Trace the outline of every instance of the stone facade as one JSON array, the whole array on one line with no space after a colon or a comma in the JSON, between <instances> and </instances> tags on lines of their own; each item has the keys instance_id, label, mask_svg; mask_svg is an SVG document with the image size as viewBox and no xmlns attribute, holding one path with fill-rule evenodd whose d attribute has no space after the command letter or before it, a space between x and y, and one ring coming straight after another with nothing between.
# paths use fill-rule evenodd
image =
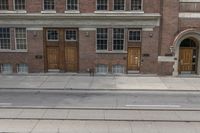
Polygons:
<instances>
[{"instance_id":1,"label":"stone facade","mask_svg":"<svg viewBox=\"0 0 200 133\"><path fill-rule=\"evenodd\" d=\"M109 73L113 73L113 65L122 65L125 73L134 72L164 75L178 75L179 59L179 53L180 41L184 35L180 34L186 30L191 29L191 36L187 31L187 37L196 39L198 44L199 39L200 23L199 25L200 14L199 10L200 0L155 0L151 1L147 0L142 0L141 9L136 11L131 10L131 0L124 0L125 9L122 11L114 11L113 8L114 0L108 0L108 9L105 11L97 11L96 6L97 5L96 0L78 0L78 9L75 11L70 11L66 9L66 0L54 0L55 9L50 11L45 11L43 0L26 0L25 6L25 10L16 11L14 8L14 4L13 0L8 0L9 10L0 10L0 28L6 27L10 29L10 39L11 49L0 49L0 64L11 64L13 74L18 72L17 68L18 64L27 64L28 68L28 72L32 73L39 72L48 72L48 58L45 41L47 36L46 36L44 28L60 28L67 29L74 28L78 29L77 37L78 45L77 53L78 55L78 72L88 72L89 69L96 69L97 65L102 64L106 65ZM16 49L15 28L19 27L25 27L27 31L26 35L27 41L27 49L23 51ZM107 51L98 51L96 47L97 40L96 36L97 28L108 28ZM113 28L124 28L124 48L120 51L113 50ZM140 48L139 67L136 71L129 71L129 58L128 49L130 48ZM141 32L141 40L138 42L133 42L129 41L129 30L138 28ZM197 63L197 74L199 74L200 67ZM180 40L176 40L178 37Z\"/></svg>"}]
</instances>

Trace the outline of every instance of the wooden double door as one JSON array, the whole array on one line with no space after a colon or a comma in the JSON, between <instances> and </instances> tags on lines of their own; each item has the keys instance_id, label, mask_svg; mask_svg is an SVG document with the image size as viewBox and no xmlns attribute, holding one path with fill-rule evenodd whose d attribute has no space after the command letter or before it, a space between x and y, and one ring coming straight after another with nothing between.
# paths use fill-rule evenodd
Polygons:
<instances>
[{"instance_id":1,"label":"wooden double door","mask_svg":"<svg viewBox=\"0 0 200 133\"><path fill-rule=\"evenodd\" d=\"M141 58L141 48L139 47L129 47L128 50L128 71L139 71L140 70Z\"/></svg>"},{"instance_id":2,"label":"wooden double door","mask_svg":"<svg viewBox=\"0 0 200 133\"><path fill-rule=\"evenodd\" d=\"M197 67L197 51L196 49L191 47L192 48L188 47L181 47L179 53L180 53L179 56L179 73L185 73L183 72L192 73L196 73Z\"/></svg>"},{"instance_id":3,"label":"wooden double door","mask_svg":"<svg viewBox=\"0 0 200 133\"><path fill-rule=\"evenodd\" d=\"M58 32L59 36L59 40L55 41L48 41L48 39L46 39L45 44L46 55L45 68L46 71L56 70L64 72L77 72L78 70L78 41L68 42L65 38L65 29L56 29ZM48 29L46 29L45 32L45 37L47 38L48 34L47 36Z\"/></svg>"}]
</instances>

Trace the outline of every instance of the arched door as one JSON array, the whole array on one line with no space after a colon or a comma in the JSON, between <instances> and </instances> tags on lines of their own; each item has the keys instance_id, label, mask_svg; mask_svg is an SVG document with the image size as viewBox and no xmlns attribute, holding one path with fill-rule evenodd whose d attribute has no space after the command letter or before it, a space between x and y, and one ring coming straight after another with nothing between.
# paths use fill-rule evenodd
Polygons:
<instances>
[{"instance_id":1,"label":"arched door","mask_svg":"<svg viewBox=\"0 0 200 133\"><path fill-rule=\"evenodd\" d=\"M182 41L180 45L179 56L179 73L182 74L196 74L197 72L198 56L198 46L194 40L192 39L186 39Z\"/></svg>"}]
</instances>

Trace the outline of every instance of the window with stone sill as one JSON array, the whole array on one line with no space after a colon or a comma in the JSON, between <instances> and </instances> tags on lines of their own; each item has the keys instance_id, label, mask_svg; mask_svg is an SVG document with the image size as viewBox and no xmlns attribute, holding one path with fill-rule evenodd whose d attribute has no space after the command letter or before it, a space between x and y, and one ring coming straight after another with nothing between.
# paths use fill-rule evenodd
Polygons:
<instances>
[{"instance_id":1,"label":"window with stone sill","mask_svg":"<svg viewBox=\"0 0 200 133\"><path fill-rule=\"evenodd\" d=\"M131 0L131 10L135 11L139 11L142 10L142 0Z\"/></svg>"},{"instance_id":2,"label":"window with stone sill","mask_svg":"<svg viewBox=\"0 0 200 133\"><path fill-rule=\"evenodd\" d=\"M26 0L15 0L14 2L15 6L15 10L25 10L25 4L26 6L25 1Z\"/></svg>"},{"instance_id":3,"label":"window with stone sill","mask_svg":"<svg viewBox=\"0 0 200 133\"><path fill-rule=\"evenodd\" d=\"M7 50L11 49L11 47L10 44L11 46L10 41L10 29L8 28L0 28L0 49L3 50Z\"/></svg>"},{"instance_id":4,"label":"window with stone sill","mask_svg":"<svg viewBox=\"0 0 200 133\"><path fill-rule=\"evenodd\" d=\"M108 1L106 0L97 0L96 7L96 9L97 11L106 10L108 9Z\"/></svg>"},{"instance_id":5,"label":"window with stone sill","mask_svg":"<svg viewBox=\"0 0 200 133\"><path fill-rule=\"evenodd\" d=\"M19 50L26 50L27 48L27 37L26 28L16 28L15 31L16 47L16 49Z\"/></svg>"},{"instance_id":6,"label":"window with stone sill","mask_svg":"<svg viewBox=\"0 0 200 133\"><path fill-rule=\"evenodd\" d=\"M97 28L96 34L97 42L96 41L97 45L96 43L97 47L96 45L96 50L107 50L108 46L107 47L108 43L108 29L106 28Z\"/></svg>"},{"instance_id":7,"label":"window with stone sill","mask_svg":"<svg viewBox=\"0 0 200 133\"><path fill-rule=\"evenodd\" d=\"M120 51L124 50L124 29L122 28L114 28L113 31L113 50Z\"/></svg>"},{"instance_id":8,"label":"window with stone sill","mask_svg":"<svg viewBox=\"0 0 200 133\"><path fill-rule=\"evenodd\" d=\"M0 0L0 10L8 10L8 0Z\"/></svg>"},{"instance_id":9,"label":"window with stone sill","mask_svg":"<svg viewBox=\"0 0 200 133\"><path fill-rule=\"evenodd\" d=\"M73 10L71 11L76 10L74 11L78 10L78 0L66 0L67 6L67 10Z\"/></svg>"},{"instance_id":10,"label":"window with stone sill","mask_svg":"<svg viewBox=\"0 0 200 133\"><path fill-rule=\"evenodd\" d=\"M125 0L114 0L114 10L125 10Z\"/></svg>"},{"instance_id":11,"label":"window with stone sill","mask_svg":"<svg viewBox=\"0 0 200 133\"><path fill-rule=\"evenodd\" d=\"M44 0L44 10L55 10L55 1L53 0Z\"/></svg>"}]
</instances>

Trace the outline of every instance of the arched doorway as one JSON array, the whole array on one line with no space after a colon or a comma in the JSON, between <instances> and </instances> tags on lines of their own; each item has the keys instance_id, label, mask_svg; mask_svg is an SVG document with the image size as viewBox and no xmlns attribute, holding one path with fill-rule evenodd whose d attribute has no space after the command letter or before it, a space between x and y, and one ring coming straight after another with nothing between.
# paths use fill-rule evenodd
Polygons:
<instances>
[{"instance_id":1,"label":"arched doorway","mask_svg":"<svg viewBox=\"0 0 200 133\"><path fill-rule=\"evenodd\" d=\"M179 51L179 63L178 70L179 74L197 74L198 66L198 54L199 48L198 41L193 38L188 38L184 39L180 44Z\"/></svg>"}]
</instances>

